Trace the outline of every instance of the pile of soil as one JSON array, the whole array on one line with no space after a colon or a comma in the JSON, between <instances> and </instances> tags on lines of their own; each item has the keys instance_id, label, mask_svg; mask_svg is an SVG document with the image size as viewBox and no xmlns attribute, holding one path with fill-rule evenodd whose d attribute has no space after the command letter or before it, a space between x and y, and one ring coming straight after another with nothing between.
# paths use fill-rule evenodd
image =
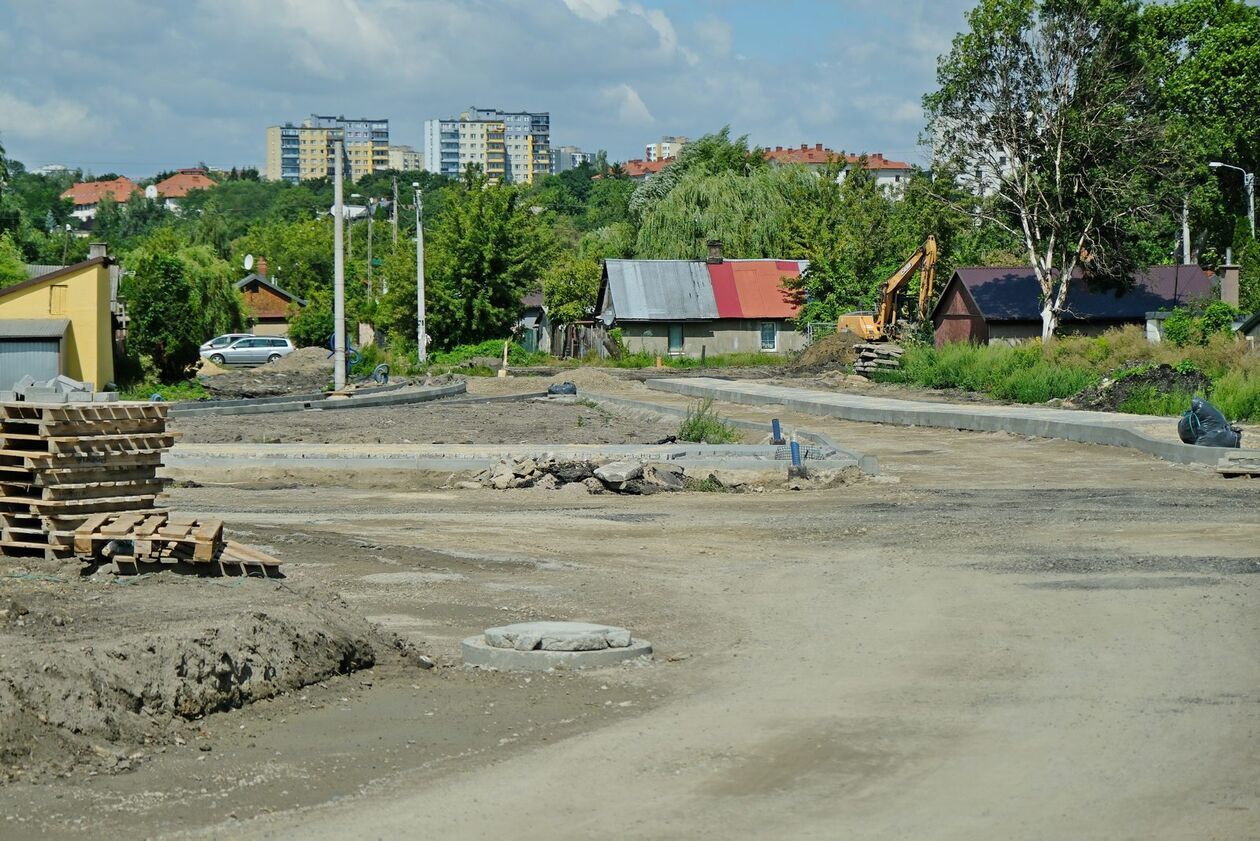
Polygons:
<instances>
[{"instance_id":1,"label":"pile of soil","mask_svg":"<svg viewBox=\"0 0 1260 841\"><path fill-rule=\"evenodd\" d=\"M308 347L299 349L278 361L251 368L235 368L214 376L205 377L202 381L214 399L236 399L319 393L328 389L333 377L333 361L325 348Z\"/></svg>"},{"instance_id":2,"label":"pile of soil","mask_svg":"<svg viewBox=\"0 0 1260 841\"><path fill-rule=\"evenodd\" d=\"M1095 386L1088 387L1070 398L1065 404L1076 408L1116 412L1134 394L1150 389L1162 394L1183 393L1188 395L1205 394L1210 384L1210 379L1201 372L1183 373L1168 365L1161 364L1143 372L1117 378L1109 376Z\"/></svg>"},{"instance_id":3,"label":"pile of soil","mask_svg":"<svg viewBox=\"0 0 1260 841\"><path fill-rule=\"evenodd\" d=\"M852 366L856 359L855 345L864 341L854 334L846 331L832 334L810 345L792 362L791 369L794 373L818 373L843 369Z\"/></svg>"},{"instance_id":4,"label":"pile of soil","mask_svg":"<svg viewBox=\"0 0 1260 841\"><path fill-rule=\"evenodd\" d=\"M305 596L273 582L243 579L230 589L218 581L169 574L135 578L129 586L110 586L87 579L50 583L37 577L8 580L0 612L0 778L60 773L85 763L109 770L127 770L151 750L146 746L180 741L194 720L375 664L378 648L391 646L374 629L336 600Z\"/></svg>"}]
</instances>

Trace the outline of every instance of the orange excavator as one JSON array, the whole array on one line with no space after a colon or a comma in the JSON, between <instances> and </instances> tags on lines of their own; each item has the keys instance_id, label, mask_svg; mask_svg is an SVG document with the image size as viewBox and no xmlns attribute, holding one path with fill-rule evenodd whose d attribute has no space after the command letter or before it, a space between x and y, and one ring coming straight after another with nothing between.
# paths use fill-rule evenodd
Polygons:
<instances>
[{"instance_id":1,"label":"orange excavator","mask_svg":"<svg viewBox=\"0 0 1260 841\"><path fill-rule=\"evenodd\" d=\"M867 342L891 340L901 331L898 312L909 281L916 272L922 271L918 295L917 322L922 323L928 314L927 308L933 296L938 249L935 237L930 234L922 245L915 251L907 261L882 284L878 310L848 313L838 317L837 332L849 331Z\"/></svg>"}]
</instances>

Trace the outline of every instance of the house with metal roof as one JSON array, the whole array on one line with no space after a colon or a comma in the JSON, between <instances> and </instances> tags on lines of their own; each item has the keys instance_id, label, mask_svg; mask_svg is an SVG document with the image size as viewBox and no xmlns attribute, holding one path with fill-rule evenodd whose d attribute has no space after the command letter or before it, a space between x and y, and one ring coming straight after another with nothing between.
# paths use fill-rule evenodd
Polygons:
<instances>
[{"instance_id":1,"label":"house with metal roof","mask_svg":"<svg viewBox=\"0 0 1260 841\"><path fill-rule=\"evenodd\" d=\"M597 320L609 329L620 329L622 339L632 351L656 354L695 356L742 351L787 352L802 349L805 337L794 327L798 306L783 288L784 279L797 277L809 266L806 260L724 259L720 243L712 242L707 260L606 260L596 307Z\"/></svg>"},{"instance_id":2,"label":"house with metal roof","mask_svg":"<svg viewBox=\"0 0 1260 841\"><path fill-rule=\"evenodd\" d=\"M275 336L287 336L292 308L306 306L306 301L276 284L274 278L266 274L267 266L266 261L260 258L258 262L258 271L248 275L234 284L235 288L241 292L247 312L251 315L255 323L252 330L256 335Z\"/></svg>"},{"instance_id":3,"label":"house with metal roof","mask_svg":"<svg viewBox=\"0 0 1260 841\"><path fill-rule=\"evenodd\" d=\"M981 343L1009 342L1041 337L1040 288L1032 267L969 267L957 269L943 290L932 314L937 346L958 341ZM1094 334L1127 324L1146 324L1148 313L1170 309L1217 295L1214 276L1195 265L1155 266L1136 276L1127 288L1104 288L1090 283L1077 273L1071 281L1060 331L1067 334Z\"/></svg>"}]
</instances>

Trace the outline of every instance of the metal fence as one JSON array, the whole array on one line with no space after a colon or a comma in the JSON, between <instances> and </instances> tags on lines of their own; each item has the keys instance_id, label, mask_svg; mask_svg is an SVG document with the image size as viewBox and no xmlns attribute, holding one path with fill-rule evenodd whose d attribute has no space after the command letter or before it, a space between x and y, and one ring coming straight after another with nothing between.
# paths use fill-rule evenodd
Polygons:
<instances>
[{"instance_id":1,"label":"metal fence","mask_svg":"<svg viewBox=\"0 0 1260 841\"><path fill-rule=\"evenodd\" d=\"M812 345L816 341L833 334L837 331L837 324L834 322L812 322L807 324L806 329L806 346Z\"/></svg>"}]
</instances>

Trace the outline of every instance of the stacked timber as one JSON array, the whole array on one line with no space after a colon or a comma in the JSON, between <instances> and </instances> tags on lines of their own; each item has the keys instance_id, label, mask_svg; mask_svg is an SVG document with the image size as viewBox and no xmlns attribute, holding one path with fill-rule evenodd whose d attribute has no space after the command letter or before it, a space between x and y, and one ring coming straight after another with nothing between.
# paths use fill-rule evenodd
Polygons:
<instances>
[{"instance_id":1,"label":"stacked timber","mask_svg":"<svg viewBox=\"0 0 1260 841\"><path fill-rule=\"evenodd\" d=\"M163 453L171 447L177 435L166 431L167 405L147 402L0 402L0 557L19 557L52 560L74 557L74 532L96 513L152 512L167 480L157 477Z\"/></svg>"},{"instance_id":2,"label":"stacked timber","mask_svg":"<svg viewBox=\"0 0 1260 841\"><path fill-rule=\"evenodd\" d=\"M854 348L856 354L855 373L866 376L879 371L899 368L901 359L904 352L903 348L896 344L888 342L856 344Z\"/></svg>"}]
</instances>

